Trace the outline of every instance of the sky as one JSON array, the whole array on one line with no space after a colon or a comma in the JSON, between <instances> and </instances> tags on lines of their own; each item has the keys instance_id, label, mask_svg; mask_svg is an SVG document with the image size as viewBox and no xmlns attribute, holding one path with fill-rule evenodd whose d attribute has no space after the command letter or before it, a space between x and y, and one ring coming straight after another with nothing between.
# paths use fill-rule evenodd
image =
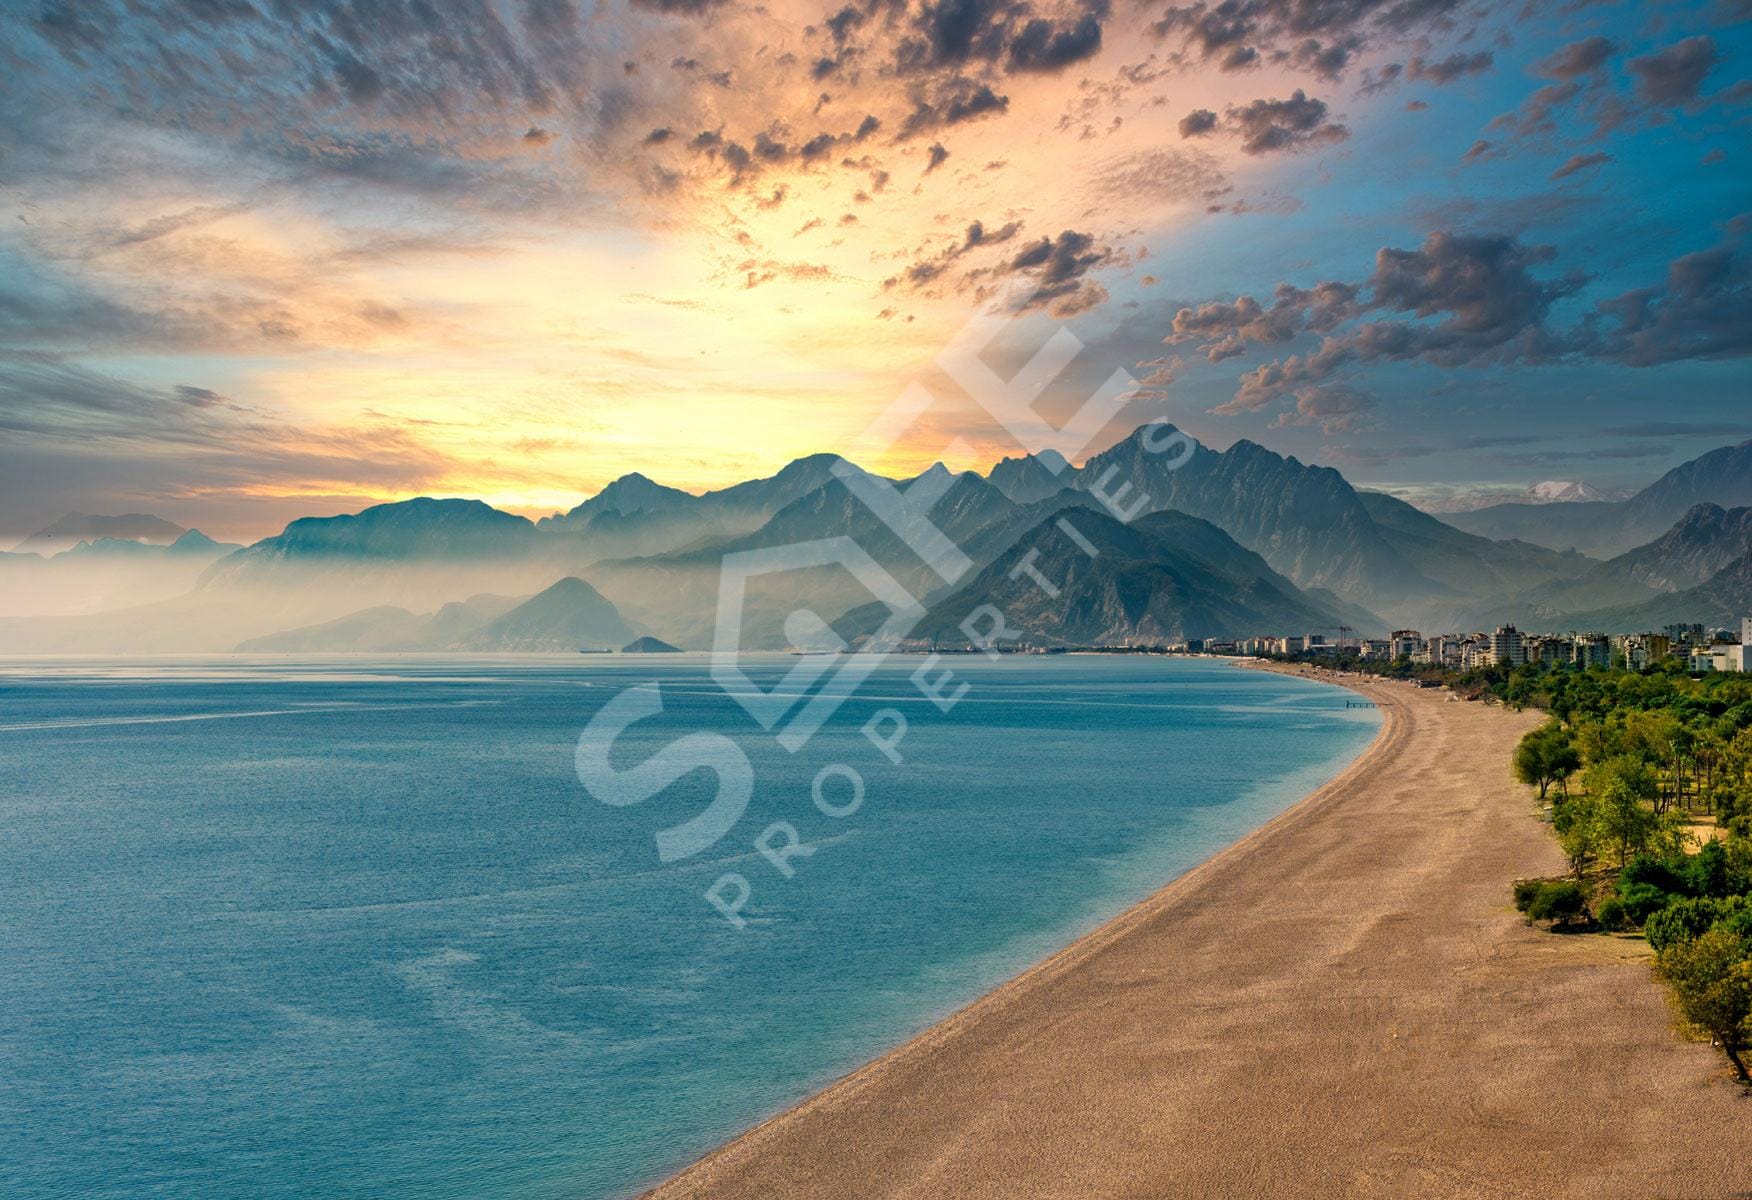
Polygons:
<instances>
[{"instance_id":1,"label":"sky","mask_svg":"<svg viewBox=\"0 0 1752 1200\"><path fill-rule=\"evenodd\" d=\"M21 537L66 512L148 511L233 541L270 535L291 519L420 495L473 496L530 516L566 509L629 470L693 491L771 472L799 455L846 448L913 383L934 398L901 438L861 465L903 474L939 460L979 468L1020 448L935 362L973 315L995 304L1007 315L987 360L1007 374L1063 329L1083 348L1039 403L1056 420L1119 369L1140 385L1091 450L1145 421L1167 419L1218 448L1244 437L1425 502L1556 478L1631 488L1706 450L1752 435L1752 2L1458 4L1449 0L1225 0L1221 3L711 0L294 3L290 0L13 2L0 40L0 539Z\"/></svg>"}]
</instances>

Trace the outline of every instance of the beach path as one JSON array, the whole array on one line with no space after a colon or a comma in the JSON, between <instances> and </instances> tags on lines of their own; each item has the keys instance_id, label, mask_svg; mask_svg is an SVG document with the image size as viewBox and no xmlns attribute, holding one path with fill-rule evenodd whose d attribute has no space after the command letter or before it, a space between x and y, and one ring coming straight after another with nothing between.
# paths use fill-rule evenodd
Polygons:
<instances>
[{"instance_id":1,"label":"beach path","mask_svg":"<svg viewBox=\"0 0 1752 1200\"><path fill-rule=\"evenodd\" d=\"M1264 1196L1727 1196L1752 1193L1752 1103L1729 1084L1718 1052L1678 1038L1640 942L1527 928L1508 903L1512 878L1562 872L1562 856L1509 767L1512 745L1540 719L1395 683L1352 683L1383 708L1383 732L1364 756L1318 793L1109 924L898 1049L727 1145L649 1194L657 1198L1004 1200Z\"/></svg>"}]
</instances>

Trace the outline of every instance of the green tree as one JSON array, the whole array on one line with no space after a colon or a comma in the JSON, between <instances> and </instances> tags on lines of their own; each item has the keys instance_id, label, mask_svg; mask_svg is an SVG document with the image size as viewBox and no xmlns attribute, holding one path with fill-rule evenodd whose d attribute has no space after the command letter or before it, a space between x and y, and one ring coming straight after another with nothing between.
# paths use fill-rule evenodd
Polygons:
<instances>
[{"instance_id":1,"label":"green tree","mask_svg":"<svg viewBox=\"0 0 1752 1200\"><path fill-rule=\"evenodd\" d=\"M1517 778L1526 785L1538 787L1541 801L1546 800L1551 784L1563 782L1580 767L1580 757L1571 734L1555 723L1549 723L1523 736L1514 754L1513 765Z\"/></svg>"},{"instance_id":2,"label":"green tree","mask_svg":"<svg viewBox=\"0 0 1752 1200\"><path fill-rule=\"evenodd\" d=\"M1583 793L1573 796L1560 798L1554 808L1553 824L1572 871L1579 882L1590 859L1598 856L1601 844L1602 826L1598 812L1598 799L1593 793Z\"/></svg>"},{"instance_id":3,"label":"green tree","mask_svg":"<svg viewBox=\"0 0 1752 1200\"><path fill-rule=\"evenodd\" d=\"M1589 769L1587 780L1588 791L1595 799L1595 809L1601 839L1607 844L1617 846L1620 866L1627 863L1633 853L1648 849L1663 826L1649 803L1656 797L1655 775L1646 764L1629 755L1621 755Z\"/></svg>"},{"instance_id":4,"label":"green tree","mask_svg":"<svg viewBox=\"0 0 1752 1200\"><path fill-rule=\"evenodd\" d=\"M1752 1087L1752 1080L1743 1057L1752 1043L1752 943L1726 929L1716 926L1692 939L1672 943L1657 956L1657 970L1671 986L1681 1013L1688 1024L1710 1037L1724 1051L1741 1082Z\"/></svg>"}]
</instances>

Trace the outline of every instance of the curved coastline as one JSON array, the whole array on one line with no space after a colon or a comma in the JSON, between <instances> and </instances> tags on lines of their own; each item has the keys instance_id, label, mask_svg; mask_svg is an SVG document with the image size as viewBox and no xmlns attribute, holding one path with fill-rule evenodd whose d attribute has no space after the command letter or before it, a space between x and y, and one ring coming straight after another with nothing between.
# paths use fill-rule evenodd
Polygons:
<instances>
[{"instance_id":1,"label":"curved coastline","mask_svg":"<svg viewBox=\"0 0 1752 1200\"><path fill-rule=\"evenodd\" d=\"M1383 720L1370 744L1337 775L1260 826L1174 878L1136 904L904 1042L788 1108L754 1126L659 1185L638 1194L638 1200L676 1200L701 1194L697 1191L716 1170L731 1161L760 1153L761 1144L833 1096L856 1094L912 1055L928 1054L931 1049L1052 978L1075 969L1082 962L1123 938L1233 859L1247 856L1257 843L1295 825L1370 769L1370 764L1403 737L1398 706L1381 702L1370 687L1340 678L1317 678L1302 671L1281 672L1340 687L1378 703ZM1240 669L1274 670L1265 664L1242 660L1232 663Z\"/></svg>"},{"instance_id":2,"label":"curved coastline","mask_svg":"<svg viewBox=\"0 0 1752 1200\"><path fill-rule=\"evenodd\" d=\"M1752 1115L1732 1089L1720 1085L1709 1048L1676 1039L1642 953L1606 939L1561 939L1527 928L1506 901L1509 878L1560 872L1563 857L1508 768L1513 743L1540 718L1390 682L1322 676L1379 704L1384 723L1367 750L1320 789L1107 923L905 1043L701 1159L644 1197L839 1200L1201 1195L1724 1196L1752 1189ZM1671 1112L1687 1112L1687 1135L1670 1137Z\"/></svg>"}]
</instances>

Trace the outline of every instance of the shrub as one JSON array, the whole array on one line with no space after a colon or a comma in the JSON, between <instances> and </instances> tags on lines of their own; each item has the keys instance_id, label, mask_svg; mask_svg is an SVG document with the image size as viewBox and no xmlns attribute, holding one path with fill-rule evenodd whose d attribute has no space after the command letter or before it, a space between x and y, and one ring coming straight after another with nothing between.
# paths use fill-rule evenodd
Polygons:
<instances>
[{"instance_id":1,"label":"shrub","mask_svg":"<svg viewBox=\"0 0 1752 1200\"><path fill-rule=\"evenodd\" d=\"M1675 899L1670 905L1648 917L1645 924L1645 934L1651 946L1658 952L1695 939L1723 919L1736 916L1743 904L1737 899L1691 898Z\"/></svg>"},{"instance_id":2,"label":"shrub","mask_svg":"<svg viewBox=\"0 0 1752 1200\"><path fill-rule=\"evenodd\" d=\"M1535 920L1551 920L1556 924L1568 924L1587 912L1586 896L1581 887L1572 881L1543 884L1526 911L1529 918Z\"/></svg>"},{"instance_id":3,"label":"shrub","mask_svg":"<svg viewBox=\"0 0 1752 1200\"><path fill-rule=\"evenodd\" d=\"M1688 858L1685 875L1689 893L1696 896L1723 897L1734 891L1726 849L1720 841L1713 839L1704 843L1698 853Z\"/></svg>"},{"instance_id":4,"label":"shrub","mask_svg":"<svg viewBox=\"0 0 1752 1200\"><path fill-rule=\"evenodd\" d=\"M1610 930L1622 930L1628 928L1633 924L1626 911L1624 901L1614 895L1605 900L1600 906L1596 914L1596 920L1604 928Z\"/></svg>"},{"instance_id":5,"label":"shrub","mask_svg":"<svg viewBox=\"0 0 1752 1200\"><path fill-rule=\"evenodd\" d=\"M1649 885L1666 893L1685 894L1694 894L1688 885L1686 863L1682 862L1675 864L1665 862L1645 853L1636 855L1626 864L1619 877L1619 889L1622 893L1627 885L1638 884Z\"/></svg>"},{"instance_id":6,"label":"shrub","mask_svg":"<svg viewBox=\"0 0 1752 1200\"><path fill-rule=\"evenodd\" d=\"M1522 913L1526 913L1529 907L1544 886L1543 881L1537 880L1516 880L1513 885L1513 895L1515 908Z\"/></svg>"},{"instance_id":7,"label":"shrub","mask_svg":"<svg viewBox=\"0 0 1752 1200\"><path fill-rule=\"evenodd\" d=\"M1643 925L1651 915L1667 907L1674 897L1649 883L1632 883L1627 886L1621 877L1618 886L1618 896L1622 903L1626 915L1631 922L1637 925Z\"/></svg>"}]
</instances>

